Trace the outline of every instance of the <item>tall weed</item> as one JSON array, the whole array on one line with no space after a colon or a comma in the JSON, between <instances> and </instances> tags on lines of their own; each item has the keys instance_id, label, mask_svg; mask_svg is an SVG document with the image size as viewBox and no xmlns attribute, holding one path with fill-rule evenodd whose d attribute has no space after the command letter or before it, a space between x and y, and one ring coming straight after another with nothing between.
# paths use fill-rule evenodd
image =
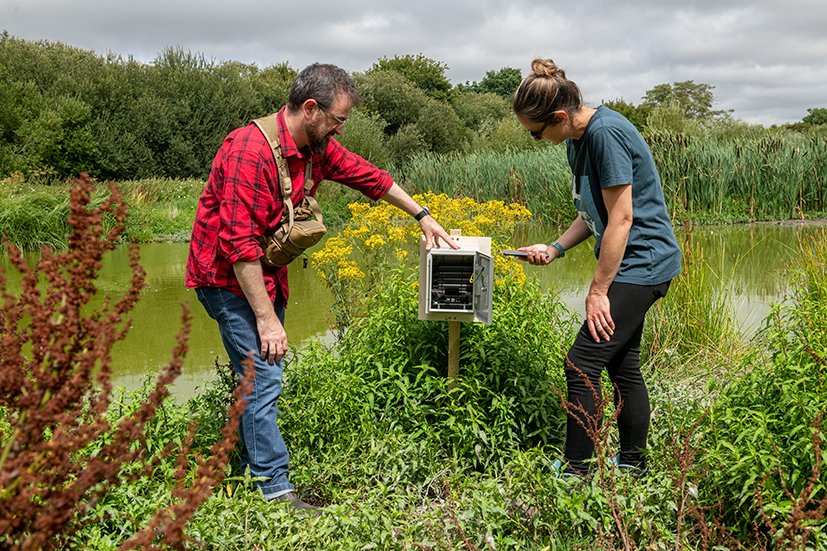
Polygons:
<instances>
[{"instance_id":1,"label":"tall weed","mask_svg":"<svg viewBox=\"0 0 827 551\"><path fill-rule=\"evenodd\" d=\"M711 373L722 374L735 366L743 350L730 295L727 274L709 268L706 255L699 241L695 237L690 223L684 229L682 273L673 280L666 297L656 303L647 316L645 356L650 363L661 368L662 374L673 379L704 379Z\"/></svg>"},{"instance_id":2,"label":"tall weed","mask_svg":"<svg viewBox=\"0 0 827 551\"><path fill-rule=\"evenodd\" d=\"M196 456L193 478L185 481L194 435L169 427L161 444L154 448L145 431L158 419L171 384L180 372L187 349L190 321L188 310L183 307L182 324L170 362L150 387L142 401L133 405L127 413L112 419L111 348L128 333L128 315L137 302L144 284L144 272L139 263L137 245L130 248L129 259L132 276L128 289L121 297L108 297L100 307L89 306L99 290L97 284L102 258L116 246L127 216L127 207L118 188L113 185L100 205L90 208L94 183L84 174L71 189L66 224L70 230L66 251L58 253L45 248L37 261L31 266L18 249L6 241L10 263L21 275L20 292L10 291L6 270L0 270L0 287L2 291L0 361L0 547L11 549L38 549L58 546L68 534L92 521L83 515L121 483L146 478L161 458L177 455L168 491L173 499L160 507L157 502L145 525L126 527L124 550L163 542L181 547L188 539L183 528L197 507L210 494L212 485L222 477L227 456L234 443L237 422L245 404L239 393L248 393L253 381L249 375L237 391L225 425L207 460Z\"/></svg>"}]
</instances>

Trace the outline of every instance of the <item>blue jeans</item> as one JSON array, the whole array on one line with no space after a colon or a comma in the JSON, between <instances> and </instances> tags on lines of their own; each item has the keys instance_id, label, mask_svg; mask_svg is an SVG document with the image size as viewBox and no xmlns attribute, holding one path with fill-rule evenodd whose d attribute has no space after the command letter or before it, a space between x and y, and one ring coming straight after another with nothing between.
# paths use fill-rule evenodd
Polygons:
<instances>
[{"instance_id":1,"label":"blue jeans","mask_svg":"<svg viewBox=\"0 0 827 551\"><path fill-rule=\"evenodd\" d=\"M256 372L253 391L247 398L248 404L240 420L239 435L242 443L241 468L249 467L251 476L264 478L256 483L267 499L295 489L288 479L289 455L277 424L277 404L282 388L283 360L271 365L260 357L261 346L254 314L247 300L221 288L200 287L195 291L210 317L218 322L221 338L234 368L239 375L243 375L243 361L251 351ZM283 325L286 303L279 293L274 305L276 315Z\"/></svg>"}]
</instances>

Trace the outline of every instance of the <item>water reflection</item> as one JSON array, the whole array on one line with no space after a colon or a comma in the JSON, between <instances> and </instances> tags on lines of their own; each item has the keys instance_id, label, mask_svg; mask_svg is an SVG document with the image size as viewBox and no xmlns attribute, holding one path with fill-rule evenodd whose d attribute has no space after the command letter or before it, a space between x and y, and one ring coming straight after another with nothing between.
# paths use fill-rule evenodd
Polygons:
<instances>
[{"instance_id":1,"label":"water reflection","mask_svg":"<svg viewBox=\"0 0 827 551\"><path fill-rule=\"evenodd\" d=\"M193 291L186 289L183 283L188 244L147 244L140 247L141 262L146 271L147 287L133 313L131 330L124 341L117 343L113 351L113 368L116 374L116 384L132 388L138 387L148 374L157 371L168 362L180 324L181 303L189 304L193 315L190 347L182 374L174 388L176 395L183 398L192 395L196 387L209 378L215 361L227 361L216 325L204 312ZM818 226L765 224L745 226L695 228L694 235L702 244L711 273L725 284L741 327L747 332L753 331L766 315L769 305L783 295L788 283L784 271L794 258L798 240L824 239L827 228ZM326 338L332 318L329 308L331 296L311 268L304 269L300 261L290 266L291 294L286 324L290 345L294 347L312 338ZM596 264L590 246L585 244L567 253L565 258L547 267L525 266L529 276L537 279L543 287L557 289L568 307L582 316L585 294ZM122 247L107 256L98 284L103 293L114 294L124 292L130 277L127 249ZM547 242L559 236L560 229L535 225L518 233L514 240L515 246L543 241ZM9 260L3 255L0 262L7 269ZM19 285L11 274L11 286Z\"/></svg>"}]
</instances>

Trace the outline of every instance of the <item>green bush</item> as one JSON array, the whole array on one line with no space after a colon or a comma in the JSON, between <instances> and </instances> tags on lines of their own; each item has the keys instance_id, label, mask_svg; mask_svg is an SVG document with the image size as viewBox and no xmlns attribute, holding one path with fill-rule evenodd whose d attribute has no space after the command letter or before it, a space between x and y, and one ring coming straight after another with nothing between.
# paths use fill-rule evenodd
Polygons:
<instances>
[{"instance_id":1,"label":"green bush","mask_svg":"<svg viewBox=\"0 0 827 551\"><path fill-rule=\"evenodd\" d=\"M444 153L463 150L466 143L466 130L459 118L450 105L431 99L423 105L416 123L416 127L421 133L429 149L437 153Z\"/></svg>"},{"instance_id":2,"label":"green bush","mask_svg":"<svg viewBox=\"0 0 827 551\"><path fill-rule=\"evenodd\" d=\"M380 71L394 71L401 74L432 98L442 101L449 99L452 87L450 81L446 78L444 73L449 68L444 63L428 58L421 54L396 56L392 58L383 57L373 65L369 72Z\"/></svg>"},{"instance_id":3,"label":"green bush","mask_svg":"<svg viewBox=\"0 0 827 551\"><path fill-rule=\"evenodd\" d=\"M395 71L376 70L365 74L354 75L355 82L362 96L365 109L378 116L388 124L385 130L387 134L394 135L403 125L416 123L425 104L429 101L429 97L420 89L403 75Z\"/></svg>"},{"instance_id":4,"label":"green bush","mask_svg":"<svg viewBox=\"0 0 827 551\"><path fill-rule=\"evenodd\" d=\"M393 158L387 146L384 131L386 124L378 115L367 113L361 107L352 111L342 134L338 138L341 144L349 150L363 157L375 165L387 169L393 164Z\"/></svg>"},{"instance_id":5,"label":"green bush","mask_svg":"<svg viewBox=\"0 0 827 551\"><path fill-rule=\"evenodd\" d=\"M539 149L548 146L548 143L533 140L528 133L513 116L508 116L494 123L490 132L488 149L501 153L516 151L534 148Z\"/></svg>"},{"instance_id":6,"label":"green bush","mask_svg":"<svg viewBox=\"0 0 827 551\"><path fill-rule=\"evenodd\" d=\"M3 34L0 38L0 138L0 176L20 170L28 175L45 173L58 180L85 170L96 177L121 179L151 177L206 177L216 150L230 131L280 107L296 73L284 64L260 70L237 62L217 63L205 59L203 55L172 49L164 50L151 66L112 55L105 57L57 43L25 41Z\"/></svg>"},{"instance_id":7,"label":"green bush","mask_svg":"<svg viewBox=\"0 0 827 551\"><path fill-rule=\"evenodd\" d=\"M396 133L388 138L387 145L397 165L403 166L407 165L414 156L423 154L429 151L429 147L422 132L416 124L406 124L399 129Z\"/></svg>"},{"instance_id":8,"label":"green bush","mask_svg":"<svg viewBox=\"0 0 827 551\"><path fill-rule=\"evenodd\" d=\"M283 431L291 437L294 458L321 466L336 465L339 471L348 463L351 477L370 476L363 461L345 461L345 454L369 448L369 441L379 434L395 434L405 442L412 438L426 442L434 457L447 457L480 468L504 464L512 451L533 446L559 445L563 435L564 417L555 390L561 386L563 357L573 326L557 296L542 296L537 287L508 283L496 287L493 325L463 324L461 342L461 372L452 391L447 387L447 323L417 321L417 294L411 282L396 274L369 300L368 315L352 325L339 343L337 352L314 347L292 366L283 400ZM423 480L417 477L407 483ZM308 483L319 477L310 476Z\"/></svg>"},{"instance_id":9,"label":"green bush","mask_svg":"<svg viewBox=\"0 0 827 551\"><path fill-rule=\"evenodd\" d=\"M367 316L354 322L338 344L314 344L289 359L280 409L280 425L291 452L291 478L305 498L325 507L321 518L309 520L276 503L266 503L246 475L235 469L188 524L187 533L208 548L234 549L331 548L495 548L606 549L718 548L779 549L801 547L801 530L782 533L794 509L813 514L802 526L811 529L810 548L823 549L825 482L822 468L805 505L796 500L813 471L817 441L824 456L825 375L827 247L822 240L802 250L803 261L791 300L771 317L754 353L743 359L741 373L722 374L705 395L694 395L678 383L647 375L653 408L647 478L636 480L605 467L589 480L573 483L549 475L563 437L564 418L555 391L564 385L561 361L576 327L555 296L510 282L496 287L493 325L463 324L460 375L451 389L445 377L447 324L418 321L415 286L398 272L386 273L386 284L372 297ZM88 513L99 522L65 538L67 548L113 549L169 499L172 462L162 458L151 480L117 488ZM209 388L184 406L166 402L150 432L153 451L183 438L190 417L198 424L195 449L204 451L226 415L224 405L230 381ZM116 401L116 417L134 406ZM759 512L759 490L769 524Z\"/></svg>"},{"instance_id":10,"label":"green bush","mask_svg":"<svg viewBox=\"0 0 827 551\"><path fill-rule=\"evenodd\" d=\"M25 171L30 173L35 172L45 172L58 176L79 173L83 171L95 172L98 146L91 126L92 112L89 105L78 99L67 97L59 97L47 108L40 111L37 116L22 123L16 133L19 145L25 152Z\"/></svg>"},{"instance_id":11,"label":"green bush","mask_svg":"<svg viewBox=\"0 0 827 551\"><path fill-rule=\"evenodd\" d=\"M701 454L700 470L703 474L701 489L703 502L738 539L754 538L757 525L758 535L779 548L799 547L806 532L810 531L809 544L822 549L827 543L827 528L824 523L824 508L827 502L827 361L827 247L823 238L810 245L802 245L802 264L796 271L792 295L772 312L758 338L768 358L765 363L757 353L745 358L742 378L715 386L721 397L713 407L704 430L706 435L705 449ZM796 526L793 521L795 514L817 511L820 506L821 514Z\"/></svg>"},{"instance_id":12,"label":"green bush","mask_svg":"<svg viewBox=\"0 0 827 551\"><path fill-rule=\"evenodd\" d=\"M467 128L473 131L477 131L481 129L484 123L489 123L493 121L500 121L507 117L514 119L510 103L505 98L493 93L459 92L452 97L451 104L457 114Z\"/></svg>"}]
</instances>

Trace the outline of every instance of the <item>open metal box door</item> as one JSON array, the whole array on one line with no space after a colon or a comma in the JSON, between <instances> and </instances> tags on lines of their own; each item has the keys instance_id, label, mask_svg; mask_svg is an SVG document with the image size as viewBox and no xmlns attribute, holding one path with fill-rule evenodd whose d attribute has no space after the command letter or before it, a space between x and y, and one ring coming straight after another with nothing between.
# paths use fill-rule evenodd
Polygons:
<instances>
[{"instance_id":1,"label":"open metal box door","mask_svg":"<svg viewBox=\"0 0 827 551\"><path fill-rule=\"evenodd\" d=\"M473 304L475 317L480 321L488 325L492 324L493 306L493 261L491 256L480 252L475 252L475 259L473 289Z\"/></svg>"}]
</instances>

